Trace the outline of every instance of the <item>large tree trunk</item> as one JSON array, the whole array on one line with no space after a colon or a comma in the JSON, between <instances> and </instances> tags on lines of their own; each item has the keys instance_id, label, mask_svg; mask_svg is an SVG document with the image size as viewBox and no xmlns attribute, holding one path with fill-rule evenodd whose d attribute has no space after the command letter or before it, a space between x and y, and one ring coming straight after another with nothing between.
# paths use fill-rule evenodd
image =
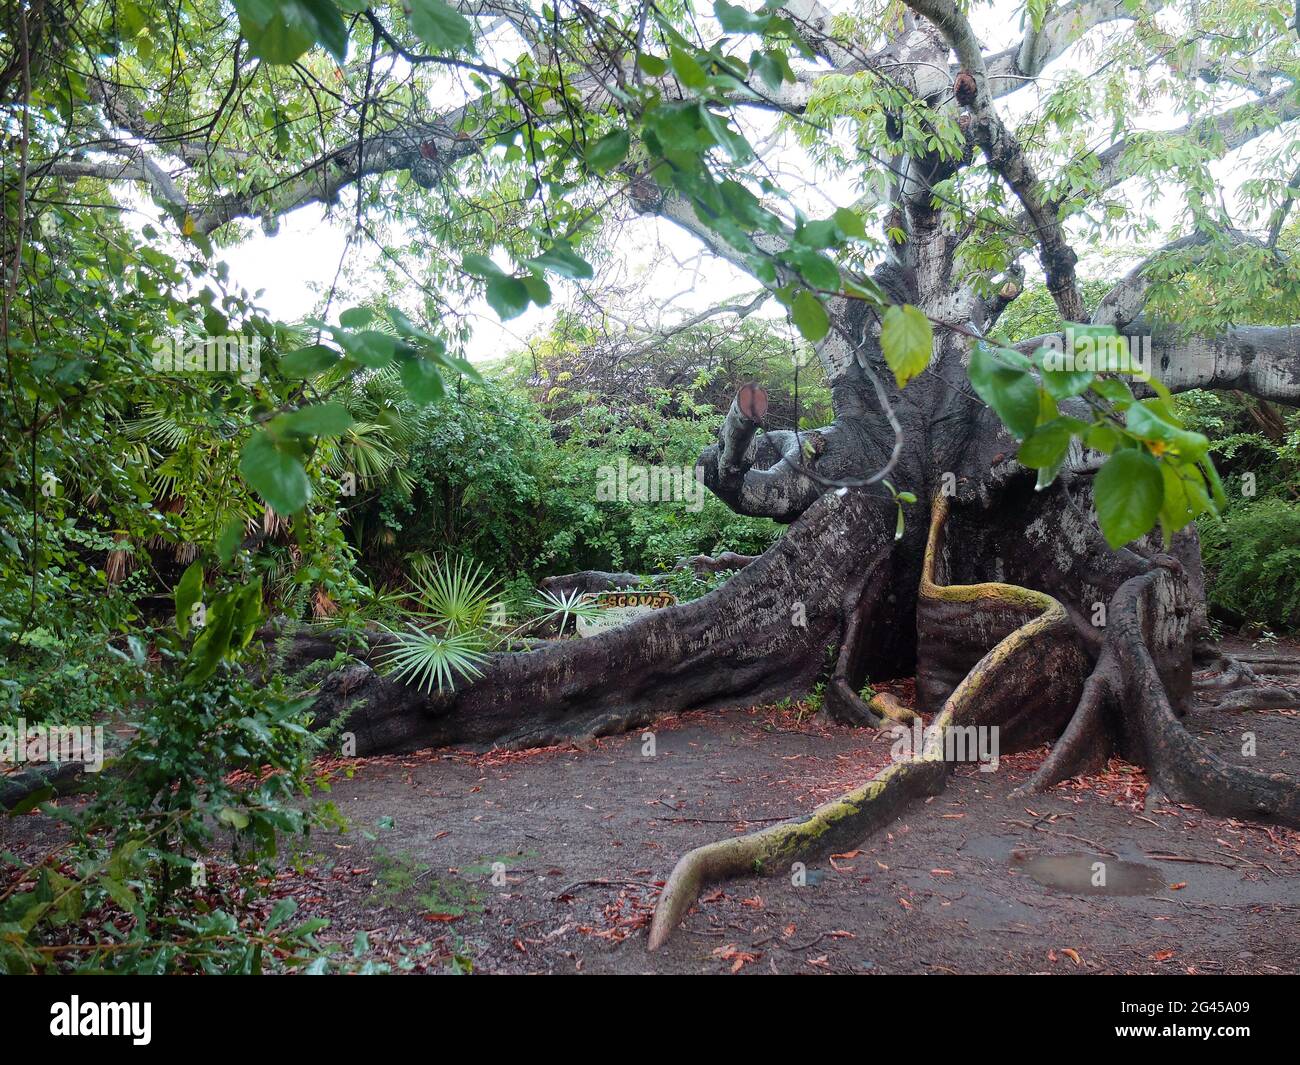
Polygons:
<instances>
[{"instance_id":1,"label":"large tree trunk","mask_svg":"<svg viewBox=\"0 0 1300 1065\"><path fill-rule=\"evenodd\" d=\"M900 391L882 366L875 318L847 304L822 354L833 382L837 422L813 434L760 433L753 392L738 400L702 460L708 485L737 510L791 522L774 547L710 595L592 638L498 657L484 677L446 697L417 698L367 671L357 689L364 697L347 722L361 752L462 742L542 745L642 726L664 713L690 708L759 703L807 691L821 677L828 681L825 710L842 721L877 726L911 711L857 695L862 680L916 674L919 711L932 715L926 748L805 818L694 851L679 862L658 907L650 945L662 943L706 882L719 877L788 868L789 862L852 844L893 818L908 798L941 790L953 760L947 736L974 727L997 728L1003 753L1062 738L1030 786L1043 788L1119 752L1149 767L1159 788L1211 811L1300 824L1296 783L1223 764L1178 722L1191 694L1193 649L1206 620L1199 551L1194 531L1179 533L1167 555L1145 541L1115 552L1105 544L1091 511L1091 463L1079 452L1047 491L1035 491L1035 475L1014 462L1016 443L970 390L963 364L965 345L956 335L940 338L930 370ZM879 484L860 484L891 461L891 481L918 495L895 538L896 503ZM897 452L889 410L907 443ZM348 700L324 701L337 712Z\"/></svg>"},{"instance_id":2,"label":"large tree trunk","mask_svg":"<svg viewBox=\"0 0 1300 1065\"><path fill-rule=\"evenodd\" d=\"M1019 290L1011 283L990 299L952 269L963 235L944 230L933 189L972 160L934 157L897 159L888 255L870 278L890 303L914 305L940 324L928 370L899 389L880 352L881 318L867 303L836 296L826 300L832 328L817 350L834 398L835 422L814 432L761 432L766 400L759 389L743 388L701 461L707 486L734 510L790 525L779 543L712 594L595 638L497 658L484 677L447 698L385 701L379 678L360 678L373 689L350 720L363 750L456 742L542 744L642 725L665 711L772 700L826 680L826 712L864 726L912 718L912 709L858 695L863 679L916 675L919 712L932 715L924 748L803 819L694 851L680 860L658 904L650 946L661 944L707 881L784 864L857 841L893 817L904 801L942 789L950 764L947 738L969 728L999 728L1001 751L1060 739L1030 786L1044 788L1119 752L1148 767L1160 789L1213 811L1300 824L1296 783L1222 764L1179 721L1192 691L1193 647L1206 622L1202 576L1195 530L1177 535L1168 553L1145 541L1114 552L1104 542L1092 512L1092 460L1076 448L1046 491L1015 460L1018 444L972 390L965 367L971 336L982 336ZM1024 208L1049 288L1065 321L1080 321L1084 311L1059 213L991 103L1009 89L950 0L907 0L930 24L907 17L895 45L909 61L888 66L933 106L951 106L950 53L957 55L966 84L959 125ZM1177 385L1271 388L1283 401L1294 393L1295 338L1258 330L1219 347L1201 345ZM717 254L747 266L682 197L651 188L636 201L696 235ZM1108 322L1127 328L1144 300L1146 273L1138 270L1103 303ZM1020 74L1032 74L1059 43L1054 30L1032 47ZM886 482L916 495L895 538L896 504ZM783 237L765 233L754 238L764 253L779 252ZM813 3L800 17L807 29L825 29ZM1103 163L1103 188L1113 181L1122 152ZM1172 339L1161 339L1161 370L1169 370ZM1060 404L1063 413L1088 414L1078 399Z\"/></svg>"}]
</instances>

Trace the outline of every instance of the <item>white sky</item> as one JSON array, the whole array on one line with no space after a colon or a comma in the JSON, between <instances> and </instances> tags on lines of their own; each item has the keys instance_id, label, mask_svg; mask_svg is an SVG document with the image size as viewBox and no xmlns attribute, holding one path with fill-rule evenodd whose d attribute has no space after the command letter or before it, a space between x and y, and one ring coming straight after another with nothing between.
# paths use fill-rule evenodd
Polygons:
<instances>
[{"instance_id":1,"label":"white sky","mask_svg":"<svg viewBox=\"0 0 1300 1065\"><path fill-rule=\"evenodd\" d=\"M231 268L232 280L250 291L265 290L259 302L275 317L292 321L319 310L319 292L332 284L344 248L352 211L347 198L331 219L320 205L307 206L283 218L275 238L258 233L221 253ZM654 325L655 305L671 295L676 297L661 318L666 324L728 299L757 292L758 283L726 263L700 253L702 248L694 238L658 218L643 217L619 230L619 252L603 269L597 281L613 279L626 291L647 293L649 309L632 307L639 325ZM576 304L579 295L573 284L551 276L554 301L548 309L531 308L525 315L501 324L483 300L466 309L475 319L474 334L468 345L468 356L478 362L495 360L524 346L527 337L547 328L557 308ZM811 214L824 217L834 205L849 205L856 196L850 182L818 173L801 150L786 143L771 155L776 167L803 177L807 186L794 194L805 201ZM994 0L971 15L977 31L991 52L1017 42L1022 35L1018 0ZM349 268L364 268L380 254L373 242L359 240L349 252ZM1150 114L1142 125L1154 129L1175 127L1186 119L1170 109ZM1218 166L1218 174L1230 189L1250 171L1238 162ZM1034 104L1032 87L999 102L1004 110ZM1180 204L1166 201L1151 207L1164 225L1171 222ZM341 291L332 306L334 314L362 297L354 289ZM1045 78L1070 66L1069 52L1045 71ZM846 6L843 0L831 0L832 9ZM1035 264L1025 261L1032 273Z\"/></svg>"}]
</instances>

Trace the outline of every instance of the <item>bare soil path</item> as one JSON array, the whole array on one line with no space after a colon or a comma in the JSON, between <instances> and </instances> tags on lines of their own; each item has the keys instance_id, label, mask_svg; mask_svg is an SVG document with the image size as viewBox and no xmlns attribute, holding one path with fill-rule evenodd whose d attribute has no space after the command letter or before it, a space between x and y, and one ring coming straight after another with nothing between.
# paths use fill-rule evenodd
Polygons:
<instances>
[{"instance_id":1,"label":"bare soil path","mask_svg":"<svg viewBox=\"0 0 1300 1065\"><path fill-rule=\"evenodd\" d=\"M858 784L888 763L896 738L885 732L826 726L800 706L684 714L580 750L570 747L518 752L435 751L319 764L347 831L317 831L277 876L271 893L298 897L303 912L330 918L328 936L348 945L363 931L363 953L400 971L691 973L1164 972L1197 973L1297 973L1296 946L1300 917L1300 832L1207 816L1149 793L1144 772L1116 760L1104 772L1026 799L1011 795L1042 760L1047 748L1001 758L996 771L962 765L943 795L911 807L891 828L852 851L783 876L747 878L707 891L662 952L646 952L646 929L659 888L679 857L693 847L807 811ZM1255 767L1295 774L1300 766L1300 712L1279 710L1220 713L1200 709L1191 723L1223 755L1244 760L1253 733ZM56 821L34 812L5 824L6 848L33 858L59 834ZM1107 887L1094 886L1098 861L1106 865Z\"/></svg>"},{"instance_id":2,"label":"bare soil path","mask_svg":"<svg viewBox=\"0 0 1300 1065\"><path fill-rule=\"evenodd\" d=\"M393 960L417 942L437 943L416 969L438 969L449 951L470 957L477 972L1296 972L1295 943L1300 920L1300 833L1217 818L1149 796L1145 774L1124 762L1030 800L1011 796L1042 759L1046 749L1003 758L996 772L961 766L945 794L911 809L884 834L795 876L755 877L709 891L663 951L647 954L644 934L658 889L680 854L700 844L802 812L858 783L887 763L894 738L885 733L821 726L787 708L688 714L658 724L652 754L643 732L602 740L593 749L481 754L439 752L358 762L351 780L337 780L333 797L354 828L348 835L315 840L309 866L318 901L342 933L365 929L375 950ZM1241 751L1243 732L1255 733L1256 766L1294 771L1300 760L1300 718L1292 711L1199 715L1195 726L1225 753ZM1140 895L1114 894L1093 888L1095 861L1143 866L1151 883ZM1048 885L1031 876L1039 856L1067 856L1046 866Z\"/></svg>"}]
</instances>

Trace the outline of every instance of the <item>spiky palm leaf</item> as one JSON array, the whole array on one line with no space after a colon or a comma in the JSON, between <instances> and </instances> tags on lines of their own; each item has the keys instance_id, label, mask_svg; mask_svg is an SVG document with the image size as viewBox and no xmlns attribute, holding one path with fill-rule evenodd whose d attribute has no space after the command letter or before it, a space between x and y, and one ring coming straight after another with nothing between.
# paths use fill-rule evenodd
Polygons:
<instances>
[{"instance_id":1,"label":"spiky palm leaf","mask_svg":"<svg viewBox=\"0 0 1300 1065\"><path fill-rule=\"evenodd\" d=\"M560 623L558 634L563 636L565 625L570 618L574 619L575 629L577 619L593 621L599 613L599 608L593 603L584 601L582 592L576 588L566 592L543 591L526 602L525 608L533 612L538 619L548 621L558 618Z\"/></svg>"},{"instance_id":2,"label":"spiky palm leaf","mask_svg":"<svg viewBox=\"0 0 1300 1065\"><path fill-rule=\"evenodd\" d=\"M451 634L460 634L484 631L490 611L497 595L497 582L481 564L459 556L453 563L445 558L432 560L419 558L412 564L410 577L415 588L415 596L421 608L417 613L431 620Z\"/></svg>"},{"instance_id":3,"label":"spiky palm leaf","mask_svg":"<svg viewBox=\"0 0 1300 1065\"><path fill-rule=\"evenodd\" d=\"M403 453L393 446L387 427L373 422L354 422L344 433L332 450L326 463L327 470L336 476L345 471L355 472L358 481L364 484L383 481L398 465Z\"/></svg>"},{"instance_id":4,"label":"spiky palm leaf","mask_svg":"<svg viewBox=\"0 0 1300 1065\"><path fill-rule=\"evenodd\" d=\"M426 693L452 691L458 679L473 679L482 675L481 665L489 659L482 636L474 632L458 632L442 634L426 631L408 622L406 631L387 629L394 641L379 662L382 671L395 680L415 686Z\"/></svg>"}]
</instances>

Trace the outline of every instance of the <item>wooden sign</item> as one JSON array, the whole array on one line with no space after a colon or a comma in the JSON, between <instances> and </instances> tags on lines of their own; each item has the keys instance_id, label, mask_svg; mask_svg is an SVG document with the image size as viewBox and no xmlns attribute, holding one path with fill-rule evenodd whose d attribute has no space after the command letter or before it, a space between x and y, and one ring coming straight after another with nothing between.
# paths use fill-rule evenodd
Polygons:
<instances>
[{"instance_id":1,"label":"wooden sign","mask_svg":"<svg viewBox=\"0 0 1300 1065\"><path fill-rule=\"evenodd\" d=\"M640 591L629 590L592 593L583 596L583 602L596 606L598 614L591 620L580 617L576 618L578 634L583 637L591 637L630 622L659 609L676 605L676 597L670 593L662 591Z\"/></svg>"}]
</instances>

